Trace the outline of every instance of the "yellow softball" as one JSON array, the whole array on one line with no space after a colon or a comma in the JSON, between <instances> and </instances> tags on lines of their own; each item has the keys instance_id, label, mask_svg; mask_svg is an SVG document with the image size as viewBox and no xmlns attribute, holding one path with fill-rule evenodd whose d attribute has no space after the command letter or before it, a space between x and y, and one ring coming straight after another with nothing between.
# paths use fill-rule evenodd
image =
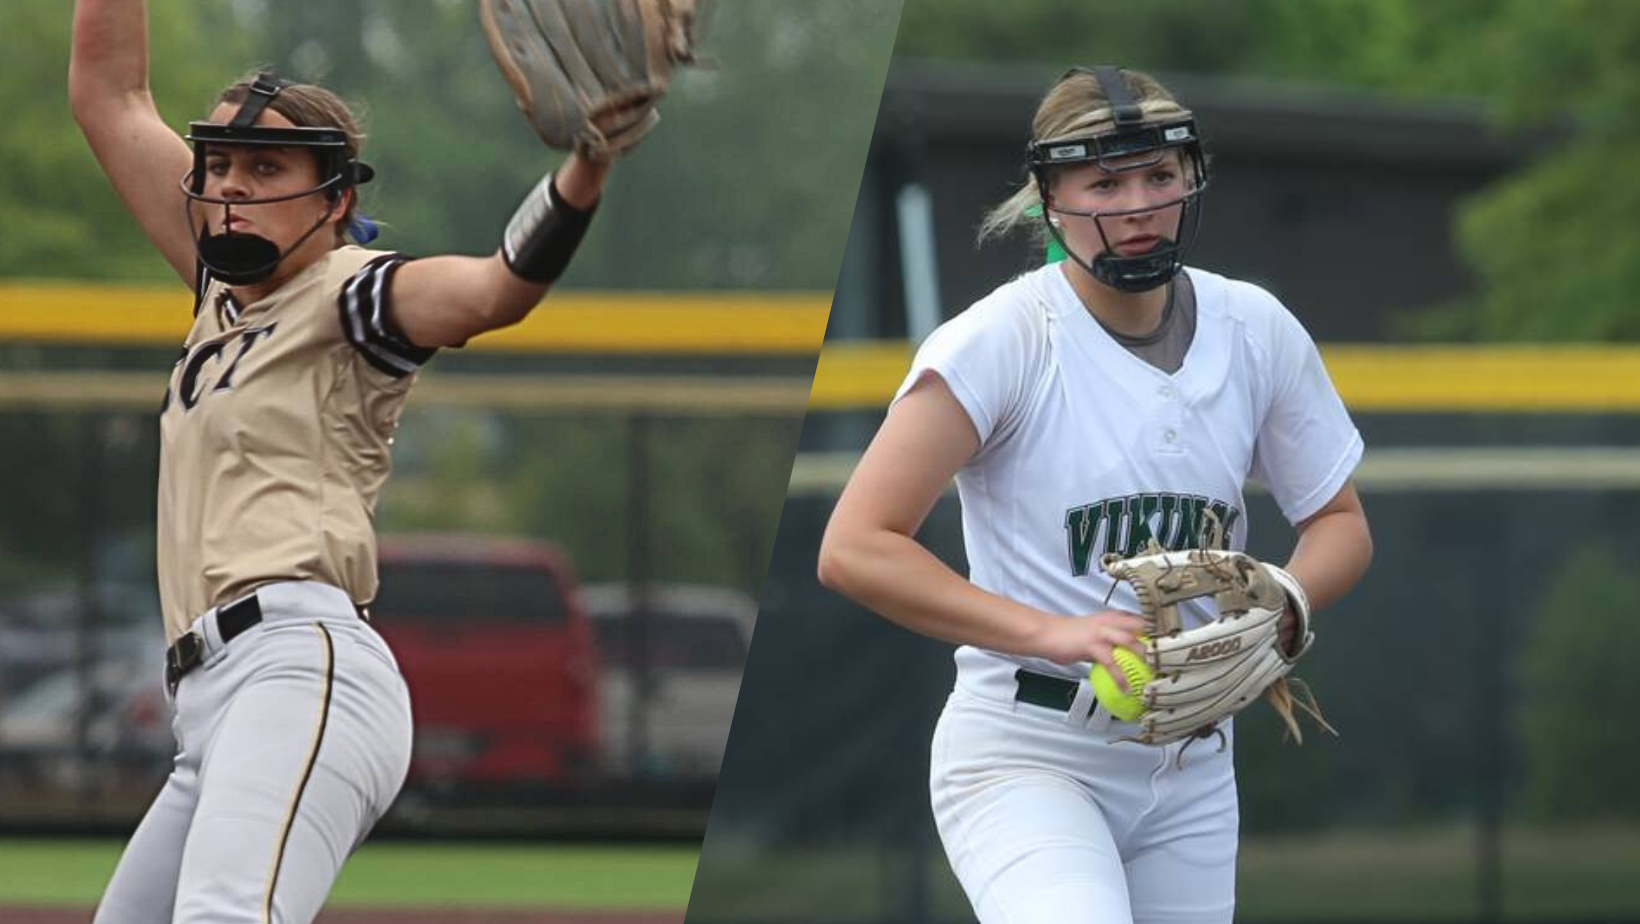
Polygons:
<instances>
[{"instance_id":1,"label":"yellow softball","mask_svg":"<svg viewBox=\"0 0 1640 924\"><path fill-rule=\"evenodd\" d=\"M1113 648L1113 659L1124 675L1131 691L1124 692L1104 665L1096 663L1090 673L1090 680L1098 701L1112 716L1127 722L1136 721L1146 709L1141 694L1154 675L1146 662L1127 648ZM1140 638L1140 643L1148 643L1148 639Z\"/></svg>"}]
</instances>

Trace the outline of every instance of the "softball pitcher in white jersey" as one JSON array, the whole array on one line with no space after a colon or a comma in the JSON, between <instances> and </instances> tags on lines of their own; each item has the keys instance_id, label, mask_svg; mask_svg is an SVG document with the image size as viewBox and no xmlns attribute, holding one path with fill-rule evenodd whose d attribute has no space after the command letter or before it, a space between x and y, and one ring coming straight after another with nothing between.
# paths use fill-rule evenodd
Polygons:
<instances>
[{"instance_id":1,"label":"softball pitcher in white jersey","mask_svg":"<svg viewBox=\"0 0 1640 924\"><path fill-rule=\"evenodd\" d=\"M1114 646L1138 649L1136 603L1098 568L1104 553L1134 554L1152 539L1171 549L1195 546L1211 513L1231 549L1245 546L1244 481L1261 479L1298 532L1288 569L1317 608L1337 600L1363 575L1371 556L1370 533L1350 479L1364 448L1304 329L1275 298L1257 287L1183 265L1208 173L1193 118L1153 78L1103 66L1069 71L1048 93L1034 118L1031 183L988 216L984 234L1034 224L1069 256L1002 286L930 335L836 507L822 542L821 581L911 630L956 643L957 682L933 736L931 792L936 824L954 871L984 924L1067 922L1202 924L1232 920L1238 812L1227 721L1223 740L1152 747L1121 739L1137 731L1098 708L1086 676L1094 662L1110 666ZM952 476L957 481L971 575L965 581L912 538ZM1186 628L1209 617L1189 610Z\"/></svg>"},{"instance_id":2,"label":"softball pitcher in white jersey","mask_svg":"<svg viewBox=\"0 0 1640 924\"><path fill-rule=\"evenodd\" d=\"M364 617L377 583L373 510L390 467L389 443L415 372L436 350L522 318L564 269L586 229L610 164L574 154L530 193L506 229L501 250L487 258L443 256L415 260L348 244L375 236L357 210L357 188L374 174L358 157L358 130L345 104L328 91L263 75L224 91L208 121L192 123L186 141L166 126L149 95L143 0L77 0L69 82L73 112L113 186L156 247L196 293L194 322L172 374L161 417L158 562L177 750L174 770L128 845L96 914L97 924L306 924L316 916L343 862L388 808L404 779L411 749L411 702L391 654Z\"/></svg>"}]
</instances>

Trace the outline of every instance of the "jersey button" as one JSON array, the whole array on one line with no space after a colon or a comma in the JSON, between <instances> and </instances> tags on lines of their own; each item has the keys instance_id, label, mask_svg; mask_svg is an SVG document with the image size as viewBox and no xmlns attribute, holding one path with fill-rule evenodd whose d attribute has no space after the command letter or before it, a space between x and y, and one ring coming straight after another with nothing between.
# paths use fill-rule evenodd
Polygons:
<instances>
[{"instance_id":1,"label":"jersey button","mask_svg":"<svg viewBox=\"0 0 1640 924\"><path fill-rule=\"evenodd\" d=\"M1164 385L1158 391L1161 398L1171 400L1174 395L1174 390L1172 386Z\"/></svg>"},{"instance_id":2,"label":"jersey button","mask_svg":"<svg viewBox=\"0 0 1640 924\"><path fill-rule=\"evenodd\" d=\"M1177 434L1173 429L1168 429L1163 432L1163 438L1165 442L1171 444L1176 442Z\"/></svg>"}]
</instances>

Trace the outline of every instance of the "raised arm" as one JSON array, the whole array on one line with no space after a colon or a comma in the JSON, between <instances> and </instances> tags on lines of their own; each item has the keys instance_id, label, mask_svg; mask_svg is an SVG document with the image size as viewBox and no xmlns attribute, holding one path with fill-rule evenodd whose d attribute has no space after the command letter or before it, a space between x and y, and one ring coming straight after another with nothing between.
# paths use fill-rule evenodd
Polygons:
<instances>
[{"instance_id":1,"label":"raised arm","mask_svg":"<svg viewBox=\"0 0 1640 924\"><path fill-rule=\"evenodd\" d=\"M915 540L914 535L952 477L979 448L979 439L966 413L942 378L929 373L893 406L839 498L821 544L818 575L823 584L910 630L957 644L969 644L1001 652L1043 658L1063 665L1094 660L1112 668L1111 646L1134 647L1143 623L1136 617L1108 611L1083 618L1048 613L985 591L956 573Z\"/></svg>"},{"instance_id":2,"label":"raised arm","mask_svg":"<svg viewBox=\"0 0 1640 924\"><path fill-rule=\"evenodd\" d=\"M400 332L416 346L436 347L460 344L478 334L519 322L538 304L550 285L568 263L587 226L610 169L610 163L572 154L556 172L531 191L506 229L503 248L489 257L439 256L408 262L393 279L391 297L393 319Z\"/></svg>"},{"instance_id":3,"label":"raised arm","mask_svg":"<svg viewBox=\"0 0 1640 924\"><path fill-rule=\"evenodd\" d=\"M179 182L192 165L192 155L185 141L163 122L149 90L147 16L144 0L76 0L69 75L69 99L74 116L114 189L150 240L189 286L193 286L196 254L189 232Z\"/></svg>"},{"instance_id":4,"label":"raised arm","mask_svg":"<svg viewBox=\"0 0 1640 924\"><path fill-rule=\"evenodd\" d=\"M418 347L461 344L474 335L519 321L534 307L567 264L590 219L613 160L634 148L658 122L656 109L676 67L694 62L693 3L545 3L478 0L477 8L488 45L522 112L549 148L572 152L558 171L530 192L505 230L501 251L487 258L448 256L412 261L394 276L391 313L399 331Z\"/></svg>"}]
</instances>

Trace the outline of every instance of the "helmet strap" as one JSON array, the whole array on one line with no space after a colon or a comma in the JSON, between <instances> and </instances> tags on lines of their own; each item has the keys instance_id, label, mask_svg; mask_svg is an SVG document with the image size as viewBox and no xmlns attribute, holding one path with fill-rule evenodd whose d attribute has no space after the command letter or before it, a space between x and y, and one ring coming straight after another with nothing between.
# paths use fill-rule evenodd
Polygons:
<instances>
[{"instance_id":1,"label":"helmet strap","mask_svg":"<svg viewBox=\"0 0 1640 924\"><path fill-rule=\"evenodd\" d=\"M1117 66L1101 65L1093 68L1093 73L1111 106L1114 123L1118 130L1142 124L1144 118L1143 110L1128 90L1126 83L1122 77L1123 69Z\"/></svg>"},{"instance_id":2,"label":"helmet strap","mask_svg":"<svg viewBox=\"0 0 1640 924\"><path fill-rule=\"evenodd\" d=\"M283 90L292 84L273 73L265 72L259 74L249 87L246 98L229 124L235 128L247 128L252 126L267 107Z\"/></svg>"}]
</instances>

